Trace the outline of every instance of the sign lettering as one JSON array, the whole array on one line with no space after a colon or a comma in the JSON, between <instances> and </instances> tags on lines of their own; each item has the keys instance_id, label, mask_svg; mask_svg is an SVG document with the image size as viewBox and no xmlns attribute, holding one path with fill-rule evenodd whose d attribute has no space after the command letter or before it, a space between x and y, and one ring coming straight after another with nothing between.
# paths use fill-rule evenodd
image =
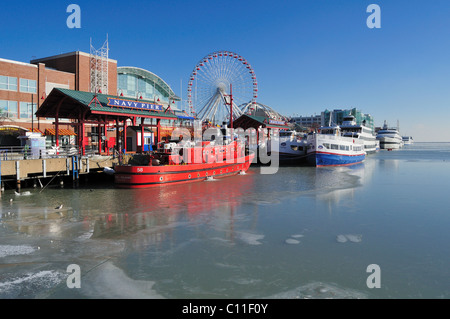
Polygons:
<instances>
[{"instance_id":1,"label":"sign lettering","mask_svg":"<svg viewBox=\"0 0 450 319\"><path fill-rule=\"evenodd\" d=\"M111 98L108 97L108 102L107 106L124 107L129 108L133 108L142 110L159 111L163 111L163 106L159 104L147 103L143 102L139 102L126 100Z\"/></svg>"}]
</instances>

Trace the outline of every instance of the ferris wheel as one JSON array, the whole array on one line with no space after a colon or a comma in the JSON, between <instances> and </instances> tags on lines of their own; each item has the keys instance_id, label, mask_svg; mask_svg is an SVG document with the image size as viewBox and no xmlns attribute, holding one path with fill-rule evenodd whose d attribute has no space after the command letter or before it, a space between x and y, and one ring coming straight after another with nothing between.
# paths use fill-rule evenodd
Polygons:
<instances>
[{"instance_id":1,"label":"ferris wheel","mask_svg":"<svg viewBox=\"0 0 450 319\"><path fill-rule=\"evenodd\" d=\"M188 105L190 113L203 121L209 121L220 125L224 121L228 122L232 111L233 120L237 118L244 113L238 106L252 104L256 104L256 100L258 91L256 77L253 69L246 59L235 53L228 51L216 51L201 59L192 71L188 85Z\"/></svg>"}]
</instances>

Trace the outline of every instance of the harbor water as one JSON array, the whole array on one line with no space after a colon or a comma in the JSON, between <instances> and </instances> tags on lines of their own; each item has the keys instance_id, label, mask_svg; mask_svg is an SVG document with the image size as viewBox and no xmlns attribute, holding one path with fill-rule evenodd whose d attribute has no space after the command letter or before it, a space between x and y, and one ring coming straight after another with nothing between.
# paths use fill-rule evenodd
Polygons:
<instances>
[{"instance_id":1,"label":"harbor water","mask_svg":"<svg viewBox=\"0 0 450 319\"><path fill-rule=\"evenodd\" d=\"M9 189L2 193L0 223L0 299L40 298L161 298L168 299L233 298L237 299L352 298L450 298L450 195L450 143L415 143L397 151L381 151L367 157L363 163L354 166L322 168L308 167L280 167L276 174L262 175L258 166L252 166L246 174L218 180L145 189L116 189L113 184L106 181L82 183L78 189L54 187L23 189L20 195ZM368 265L379 265L378 288L370 287ZM80 269L80 288L67 284L74 265Z\"/></svg>"}]
</instances>

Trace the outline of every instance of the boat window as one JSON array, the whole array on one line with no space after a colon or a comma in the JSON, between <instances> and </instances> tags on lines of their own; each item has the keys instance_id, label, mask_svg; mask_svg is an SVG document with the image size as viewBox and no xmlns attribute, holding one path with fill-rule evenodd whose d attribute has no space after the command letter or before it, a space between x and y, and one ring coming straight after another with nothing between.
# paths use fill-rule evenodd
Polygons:
<instances>
[{"instance_id":1,"label":"boat window","mask_svg":"<svg viewBox=\"0 0 450 319\"><path fill-rule=\"evenodd\" d=\"M345 145L339 145L339 149L341 150L345 150Z\"/></svg>"},{"instance_id":2,"label":"boat window","mask_svg":"<svg viewBox=\"0 0 450 319\"><path fill-rule=\"evenodd\" d=\"M323 143L323 146L328 149L330 148L330 144L328 143Z\"/></svg>"},{"instance_id":3,"label":"boat window","mask_svg":"<svg viewBox=\"0 0 450 319\"><path fill-rule=\"evenodd\" d=\"M339 149L339 145L335 144L331 144L331 149L338 150Z\"/></svg>"}]
</instances>

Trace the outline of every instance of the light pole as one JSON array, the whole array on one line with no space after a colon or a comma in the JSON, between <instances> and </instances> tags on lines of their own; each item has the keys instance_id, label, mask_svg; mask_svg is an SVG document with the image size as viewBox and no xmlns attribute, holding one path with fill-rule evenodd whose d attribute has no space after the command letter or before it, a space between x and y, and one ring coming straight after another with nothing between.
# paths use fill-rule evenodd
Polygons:
<instances>
[{"instance_id":1,"label":"light pole","mask_svg":"<svg viewBox=\"0 0 450 319\"><path fill-rule=\"evenodd\" d=\"M225 98L225 104L229 105L230 107L230 128L233 128L233 105L232 88L232 84L230 84L230 94L228 95L224 94L224 96L229 97L229 103L228 103Z\"/></svg>"}]
</instances>

